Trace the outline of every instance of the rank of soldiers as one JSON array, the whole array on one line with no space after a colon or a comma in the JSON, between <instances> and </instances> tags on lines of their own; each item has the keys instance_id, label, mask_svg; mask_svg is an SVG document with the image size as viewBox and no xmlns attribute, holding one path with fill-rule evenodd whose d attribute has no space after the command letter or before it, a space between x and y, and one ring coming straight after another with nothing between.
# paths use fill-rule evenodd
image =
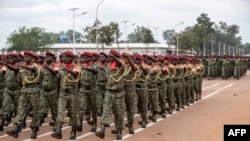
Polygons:
<instances>
[{"instance_id":1,"label":"rank of soldiers","mask_svg":"<svg viewBox=\"0 0 250 141\"><path fill-rule=\"evenodd\" d=\"M238 79L246 74L246 71L249 67L249 59L241 56L232 57L226 56L220 57L216 56L208 57L165 55L130 54L126 53L121 54L116 50L111 50L107 53L83 52L79 57L70 51L66 51L59 57L59 61L56 61L56 56L52 52L46 51L45 55L43 56L30 51L24 51L23 54L19 53L11 53L0 56L0 109L0 131L4 131L4 126L7 126L15 116L14 129L6 131L8 135L17 138L22 129L26 127L26 117L31 115L32 119L30 126L32 130L31 139L36 139L39 128L43 123L50 110L52 117L52 121L48 123L53 127L52 138L62 139L62 126L64 121L65 111L70 119L69 124L71 127L70 140L76 139L76 132L82 132L83 128L83 120L88 119L88 124L92 125L91 132L96 132L96 137L105 138L105 128L110 126L112 115L114 115L115 129L110 132L116 135L116 140L122 140L122 132L124 124L128 129L130 134L134 134L134 116L137 111L141 116L139 123L142 128L147 128L148 118L153 122L157 122L156 114L160 114L165 119L167 114L172 114L174 110L179 111L192 103L201 99L203 78L214 79L219 77L226 79L232 76ZM97 116L101 117L100 124L100 131L97 131ZM124 123L124 116L125 110L127 113L127 124Z\"/></svg>"}]
</instances>

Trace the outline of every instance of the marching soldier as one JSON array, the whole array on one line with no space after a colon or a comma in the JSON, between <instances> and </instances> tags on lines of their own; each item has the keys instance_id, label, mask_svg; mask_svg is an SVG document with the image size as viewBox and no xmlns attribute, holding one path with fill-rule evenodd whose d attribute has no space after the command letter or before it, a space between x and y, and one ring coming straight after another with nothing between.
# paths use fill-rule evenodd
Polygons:
<instances>
[{"instance_id":1,"label":"marching soldier","mask_svg":"<svg viewBox=\"0 0 250 141\"><path fill-rule=\"evenodd\" d=\"M70 118L72 126L70 136L70 140L72 140L76 139L77 118L77 98L78 82L80 79L81 74L79 66L73 62L75 56L71 51L67 51L65 52L64 53L64 60L63 58L64 63L59 69L58 75L60 83L59 97L58 102L58 111L56 127L56 132L55 132L50 135L54 138L61 139L62 137L62 129L61 131L63 120L64 122L64 113L66 109L66 107L70 107L70 113L71 111Z\"/></svg>"},{"instance_id":2,"label":"marching soldier","mask_svg":"<svg viewBox=\"0 0 250 141\"><path fill-rule=\"evenodd\" d=\"M18 135L21 130L22 124L24 121L26 115L27 109L28 104L30 104L32 108L32 112L33 116L32 117L32 121L30 127L32 129L32 133L31 138L33 139L37 138L37 133L39 129L39 121L40 123L38 106L39 102L39 89L40 91L39 84L39 80L40 74L38 66L35 62L34 64L35 58L38 58L38 56L32 52L30 51L24 51L24 55L25 65L20 65L18 66L24 69L22 70L21 71L21 77L22 85L21 92L21 96L19 99L18 109L16 118L15 127L13 130L7 131L7 134L16 138L18 138Z\"/></svg>"}]
</instances>

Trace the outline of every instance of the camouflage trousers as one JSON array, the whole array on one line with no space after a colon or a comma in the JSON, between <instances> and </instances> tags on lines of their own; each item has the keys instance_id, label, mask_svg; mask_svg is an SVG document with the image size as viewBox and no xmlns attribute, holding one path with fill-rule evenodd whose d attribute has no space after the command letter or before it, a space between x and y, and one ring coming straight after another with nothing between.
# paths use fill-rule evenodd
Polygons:
<instances>
[{"instance_id":1,"label":"camouflage trousers","mask_svg":"<svg viewBox=\"0 0 250 141\"><path fill-rule=\"evenodd\" d=\"M97 101L97 113L100 113L101 115L103 107L103 103L105 95L106 89L106 85L98 85L97 88L97 93L96 97Z\"/></svg>"},{"instance_id":2,"label":"camouflage trousers","mask_svg":"<svg viewBox=\"0 0 250 141\"><path fill-rule=\"evenodd\" d=\"M9 115L9 113L13 112L17 112L18 104L18 102L20 94L20 89L18 88L15 90L10 90L6 88L3 95L3 100L2 104L1 113L2 114L1 117L5 120L6 120L8 115ZM13 107L14 107L14 109L10 108ZM13 105L15 106L12 106ZM14 111L11 111L12 110Z\"/></svg>"},{"instance_id":3,"label":"camouflage trousers","mask_svg":"<svg viewBox=\"0 0 250 141\"><path fill-rule=\"evenodd\" d=\"M58 107L57 123L58 122L59 122L63 123L64 119L64 114L67 107L70 108L70 124L71 122L72 126L76 126L77 124L77 92L77 88L75 87L71 87L73 88L69 88L65 89L61 88L59 92Z\"/></svg>"},{"instance_id":4,"label":"camouflage trousers","mask_svg":"<svg viewBox=\"0 0 250 141\"><path fill-rule=\"evenodd\" d=\"M18 108L17 113L16 120L16 124L21 125L22 125L23 121L24 120L27 113L27 106L30 104L32 112L32 121L30 125L31 128L38 127L40 122L39 113L39 96L40 88L32 87L28 88L22 88L21 90L21 94L19 98Z\"/></svg>"},{"instance_id":5,"label":"camouflage trousers","mask_svg":"<svg viewBox=\"0 0 250 141\"><path fill-rule=\"evenodd\" d=\"M160 82L162 83L158 84L157 89L158 87L159 97L159 105L162 111L166 109L166 94L167 88L166 87L166 83Z\"/></svg>"},{"instance_id":6,"label":"camouflage trousers","mask_svg":"<svg viewBox=\"0 0 250 141\"><path fill-rule=\"evenodd\" d=\"M181 104L181 89L182 87L180 81L176 80L178 81L174 82L174 86L173 93L175 101L175 102L177 105L178 106L182 105Z\"/></svg>"},{"instance_id":7,"label":"camouflage trousers","mask_svg":"<svg viewBox=\"0 0 250 141\"><path fill-rule=\"evenodd\" d=\"M92 114L92 119L97 118L97 106L96 101L97 103L96 94L97 91L95 86L93 86L93 89L89 90L82 88L80 90L78 94L77 100L78 104L78 119L79 121L84 118L85 113L87 109L88 103Z\"/></svg>"},{"instance_id":8,"label":"camouflage trousers","mask_svg":"<svg viewBox=\"0 0 250 141\"><path fill-rule=\"evenodd\" d=\"M48 106L50 110L52 115L52 120L55 121L56 121L57 113L57 107L58 109L57 102L58 97L57 93L57 89L54 89L50 91L47 91L43 89L41 89L40 94L40 103L39 107L40 111L40 118L43 118L44 113L47 113L47 108Z\"/></svg>"},{"instance_id":9,"label":"camouflage trousers","mask_svg":"<svg viewBox=\"0 0 250 141\"><path fill-rule=\"evenodd\" d=\"M149 97L149 101L151 106L151 111L153 112L157 112L158 111L159 103L159 93L157 87L153 88L148 88Z\"/></svg>"},{"instance_id":10,"label":"camouflage trousers","mask_svg":"<svg viewBox=\"0 0 250 141\"><path fill-rule=\"evenodd\" d=\"M186 92L186 97L185 102L186 100L186 105L189 105L190 103L190 97L191 99L190 92L190 79L188 78L187 77L185 81L187 82L185 84L184 82L185 94Z\"/></svg>"},{"instance_id":11,"label":"camouflage trousers","mask_svg":"<svg viewBox=\"0 0 250 141\"><path fill-rule=\"evenodd\" d=\"M4 89L0 89L0 109L1 109L3 101L3 99ZM0 113L1 115L1 110Z\"/></svg>"},{"instance_id":12,"label":"camouflage trousers","mask_svg":"<svg viewBox=\"0 0 250 141\"><path fill-rule=\"evenodd\" d=\"M119 128L122 128L124 123L124 118L123 120L125 109L125 93L124 91L120 92L116 91L118 92L107 90L105 96L103 107L103 111L101 123L105 125L109 125L110 124L111 116L112 118L112 113L114 113L114 119L117 130Z\"/></svg>"},{"instance_id":13,"label":"camouflage trousers","mask_svg":"<svg viewBox=\"0 0 250 141\"><path fill-rule=\"evenodd\" d=\"M186 97L185 84L185 80L183 77L180 81L181 97L181 105L182 107L186 105Z\"/></svg>"},{"instance_id":14,"label":"camouflage trousers","mask_svg":"<svg viewBox=\"0 0 250 141\"><path fill-rule=\"evenodd\" d=\"M136 105L136 92L134 83L131 84L133 85L126 86L124 87L125 89L124 88L125 92L125 100L127 115L128 123L133 123L134 121L134 117Z\"/></svg>"},{"instance_id":15,"label":"camouflage trousers","mask_svg":"<svg viewBox=\"0 0 250 141\"><path fill-rule=\"evenodd\" d=\"M169 110L169 112L172 112L173 111L173 107L175 104L174 99L174 95L173 91L174 89L174 85L172 81L168 81L167 84L167 90L166 94Z\"/></svg>"},{"instance_id":16,"label":"camouflage trousers","mask_svg":"<svg viewBox=\"0 0 250 141\"><path fill-rule=\"evenodd\" d=\"M147 111L149 99L149 96L146 84L136 84L136 88L137 100L138 100L137 104L138 110L140 113L142 120L146 122L147 120Z\"/></svg>"}]
</instances>

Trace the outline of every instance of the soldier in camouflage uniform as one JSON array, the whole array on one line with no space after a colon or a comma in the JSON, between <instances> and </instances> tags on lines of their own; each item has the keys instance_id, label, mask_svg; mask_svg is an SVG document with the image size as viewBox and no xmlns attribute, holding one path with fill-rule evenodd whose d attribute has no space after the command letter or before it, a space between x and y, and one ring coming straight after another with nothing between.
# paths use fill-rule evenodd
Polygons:
<instances>
[{"instance_id":1,"label":"soldier in camouflage uniform","mask_svg":"<svg viewBox=\"0 0 250 141\"><path fill-rule=\"evenodd\" d=\"M68 108L69 106L71 112L70 117L71 122L72 126L70 136L70 140L75 140L76 138L77 118L77 98L78 82L80 79L81 74L79 66L73 62L73 60L75 56L71 51L68 51L64 52L64 60L63 58L64 63L59 69L58 75L60 83L59 97L58 102L58 111L56 127L56 132L55 132L50 135L54 138L61 139L62 137L62 129L61 131L63 120L64 122L64 114L67 106Z\"/></svg>"},{"instance_id":2,"label":"soldier in camouflage uniform","mask_svg":"<svg viewBox=\"0 0 250 141\"><path fill-rule=\"evenodd\" d=\"M36 57L37 58L39 57L32 52L30 51L24 51L25 58L24 59L26 64L24 65L19 65L24 69L20 71L22 84L21 93L22 97L19 98L18 110L17 113L15 125L15 129L7 131L7 134L16 138L18 137L18 132L22 131L21 130L21 126L25 117L27 111L27 107L28 103L30 103L32 110L33 115L32 117L32 121L30 127L32 129L32 133L31 138L33 139L37 138L37 133L39 129L39 121L40 123L39 116L39 112L38 108L39 100L39 82L40 73L39 71L37 63L33 63Z\"/></svg>"},{"instance_id":3,"label":"soldier in camouflage uniform","mask_svg":"<svg viewBox=\"0 0 250 141\"><path fill-rule=\"evenodd\" d=\"M78 95L78 108L79 106L78 113L78 123L77 130L80 132L82 132L82 123L84 116L85 113L87 109L87 105L88 103L92 114L93 121L92 124L91 132L96 132L97 120L97 111L96 98L96 94L97 90L96 89L96 74L97 72L96 67L93 63L91 59L93 55L91 52L85 52L81 54L80 59L80 65L82 73L82 77L80 81L80 89Z\"/></svg>"},{"instance_id":4,"label":"soldier in camouflage uniform","mask_svg":"<svg viewBox=\"0 0 250 141\"><path fill-rule=\"evenodd\" d=\"M17 111L19 95L20 93L20 83L19 70L17 66L16 67L16 62L17 54L15 53L10 53L9 55L8 53L9 64L5 64L6 68L7 66L6 73L6 81L4 78L6 85L4 92L3 101L1 110L0 121L0 131L3 131L3 126L5 122L5 126L8 126L8 115L9 116L11 116L10 112L11 114L10 108L13 103L14 103L14 108L15 113ZM3 73L3 70L1 70L1 73ZM10 118L12 117L9 117Z\"/></svg>"},{"instance_id":5,"label":"soldier in camouflage uniform","mask_svg":"<svg viewBox=\"0 0 250 141\"><path fill-rule=\"evenodd\" d=\"M178 56L172 56L171 58L173 62L175 72L173 73L175 73L173 81L174 83L174 88L173 93L174 91L174 96L175 102L177 105L176 111L180 111L181 101L181 85L180 78L182 74L181 73L180 68L178 64L179 60ZM175 108L175 105L174 106Z\"/></svg>"},{"instance_id":6,"label":"soldier in camouflage uniform","mask_svg":"<svg viewBox=\"0 0 250 141\"><path fill-rule=\"evenodd\" d=\"M105 73L105 69L107 66L106 62L107 56L105 53L100 53L100 55L99 59L97 63L97 73L98 71L97 76L97 112L98 116L102 117L103 107L103 102L106 90L107 77L106 77Z\"/></svg>"},{"instance_id":7,"label":"soldier in camouflage uniform","mask_svg":"<svg viewBox=\"0 0 250 141\"><path fill-rule=\"evenodd\" d=\"M115 122L118 132L116 137L117 141L122 139L122 133L123 123L124 121L123 116L125 109L125 97L124 86L124 82L122 78L125 64L120 60L120 56L122 56L115 50L110 50L109 57L109 68L107 72L107 76L108 78L106 87L107 89L105 96L103 108L104 108L103 111L101 123L101 130L97 132L96 131L96 136L103 138L105 137L105 127L109 125L112 115L112 111L114 114Z\"/></svg>"},{"instance_id":8,"label":"soldier in camouflage uniform","mask_svg":"<svg viewBox=\"0 0 250 141\"><path fill-rule=\"evenodd\" d=\"M57 92L58 85L57 87L58 81L57 73L58 71L58 66L55 65L55 63L53 63L53 58L56 56L52 53L47 51L46 53L45 60L45 65L41 68L42 84L41 90L40 93L40 103L41 115L42 117L40 118L42 118L46 117L42 114L44 113L48 112L47 111L45 104L48 104L50 111L51 111L53 123L56 123L57 113L57 101L58 97ZM56 124L53 125L55 125L53 129L53 131L56 131Z\"/></svg>"},{"instance_id":9,"label":"soldier in camouflage uniform","mask_svg":"<svg viewBox=\"0 0 250 141\"><path fill-rule=\"evenodd\" d=\"M2 55L0 55L0 109L1 109L3 101L3 94L5 86L5 71L6 67L3 62L2 57ZM1 115L1 110L0 113Z\"/></svg>"}]
</instances>

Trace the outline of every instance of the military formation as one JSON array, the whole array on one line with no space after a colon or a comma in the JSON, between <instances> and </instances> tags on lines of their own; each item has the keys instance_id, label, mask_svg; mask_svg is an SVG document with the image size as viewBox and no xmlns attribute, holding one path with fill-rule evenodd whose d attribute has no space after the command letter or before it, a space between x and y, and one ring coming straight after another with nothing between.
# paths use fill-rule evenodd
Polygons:
<instances>
[{"instance_id":1,"label":"military formation","mask_svg":"<svg viewBox=\"0 0 250 141\"><path fill-rule=\"evenodd\" d=\"M52 116L52 121L48 123L53 127L53 132L50 137L62 139L62 126L66 115L70 118L69 123L71 127L70 140L76 139L76 132L81 132L84 130L83 125L83 120L88 120L88 124L92 125L91 132L95 132L96 136L100 138L105 138L105 128L109 127L113 116L114 117L115 129L110 132L116 135L116 140L122 140L122 130L126 130L124 126L128 128L129 134L134 134L134 115L139 112L141 119L138 123L142 128L146 128L149 120L153 122L157 122L156 114L160 114L164 118L169 114L173 114L174 110L178 111L201 99L203 78L207 78L210 80L218 78L226 79L232 76L237 79L245 75L250 63L248 58L240 56L235 57L225 56L221 57L211 56L200 57L202 56L174 55L157 55L120 53L116 50L111 50L108 53L82 52L79 57L70 51L66 51L59 56L59 61L56 60L56 55L47 50L43 56L30 51L25 51L22 53L11 53L0 56L0 124L0 132L4 130L4 126L8 126L14 116L14 129L6 131L8 135L17 138L22 129L26 127L26 120L27 116L32 116L32 121L30 127L32 130L31 139L36 139L39 128L47 117L49 110ZM101 117L100 122L100 131L97 131L97 117ZM127 123L124 123L124 117L126 111Z\"/></svg>"}]
</instances>

